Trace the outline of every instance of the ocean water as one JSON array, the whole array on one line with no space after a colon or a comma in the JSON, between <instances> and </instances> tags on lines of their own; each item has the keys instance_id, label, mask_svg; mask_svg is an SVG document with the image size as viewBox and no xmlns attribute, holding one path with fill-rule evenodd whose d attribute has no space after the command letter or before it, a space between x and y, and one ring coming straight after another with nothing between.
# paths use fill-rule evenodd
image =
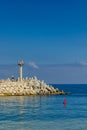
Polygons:
<instances>
[{"instance_id":1,"label":"ocean water","mask_svg":"<svg viewBox=\"0 0 87 130\"><path fill-rule=\"evenodd\" d=\"M0 97L0 130L86 130L87 128L87 85L53 85L53 86L62 90L63 88L63 90L72 92L72 94L68 95L58 95L40 96L28 96L22 97L24 96L9 97L11 96L5 97ZM63 101L65 97L66 99L66 104L64 107Z\"/></svg>"}]
</instances>

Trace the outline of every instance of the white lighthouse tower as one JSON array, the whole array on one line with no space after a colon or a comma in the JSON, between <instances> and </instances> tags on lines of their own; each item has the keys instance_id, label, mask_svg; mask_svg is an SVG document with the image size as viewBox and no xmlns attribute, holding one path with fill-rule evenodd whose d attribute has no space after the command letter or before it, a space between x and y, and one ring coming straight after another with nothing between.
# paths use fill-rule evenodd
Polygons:
<instances>
[{"instance_id":1,"label":"white lighthouse tower","mask_svg":"<svg viewBox=\"0 0 87 130\"><path fill-rule=\"evenodd\" d=\"M18 77L19 81L22 81L22 67L24 64L24 62L23 61L19 61L18 63L19 69L19 79Z\"/></svg>"}]
</instances>

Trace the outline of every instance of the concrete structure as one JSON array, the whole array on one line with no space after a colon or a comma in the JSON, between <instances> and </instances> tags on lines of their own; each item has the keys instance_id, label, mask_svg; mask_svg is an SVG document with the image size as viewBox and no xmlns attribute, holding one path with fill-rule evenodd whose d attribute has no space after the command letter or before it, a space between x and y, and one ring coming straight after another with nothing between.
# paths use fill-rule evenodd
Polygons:
<instances>
[{"instance_id":1,"label":"concrete structure","mask_svg":"<svg viewBox=\"0 0 87 130\"><path fill-rule=\"evenodd\" d=\"M24 63L23 61L19 61L18 63L19 67L19 76L18 80L21 81L22 81L22 67Z\"/></svg>"},{"instance_id":2,"label":"concrete structure","mask_svg":"<svg viewBox=\"0 0 87 130\"><path fill-rule=\"evenodd\" d=\"M9 79L4 80L0 80L0 96L21 96L36 95L49 95L54 94L52 95L56 94L59 95L70 94L70 92L64 92L63 90L61 91L57 88L55 88L46 84L46 83L37 79L37 77L33 77L35 78L26 78L21 81L23 82L19 81L13 80L15 81L13 81L8 78Z\"/></svg>"},{"instance_id":3,"label":"concrete structure","mask_svg":"<svg viewBox=\"0 0 87 130\"><path fill-rule=\"evenodd\" d=\"M26 78L22 80L22 67L24 63L23 61L19 61L18 63L19 69L19 75L18 80L15 80L13 76L12 75L12 79L9 79L9 78L5 80L1 79L3 80L0 80L0 96L21 96L36 95L43 95L56 94L61 95L62 93L62 95L66 94L70 94L70 92L64 92L63 90L61 91L57 88L55 88L51 86L48 85L43 81L38 80L36 76L35 76L31 78L26 77Z\"/></svg>"}]
</instances>

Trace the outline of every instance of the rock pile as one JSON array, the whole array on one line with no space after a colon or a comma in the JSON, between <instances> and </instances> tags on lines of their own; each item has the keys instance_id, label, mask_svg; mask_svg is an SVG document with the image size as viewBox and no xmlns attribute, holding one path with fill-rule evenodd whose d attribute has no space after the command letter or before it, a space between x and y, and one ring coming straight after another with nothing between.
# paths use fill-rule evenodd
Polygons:
<instances>
[{"instance_id":1,"label":"rock pile","mask_svg":"<svg viewBox=\"0 0 87 130\"><path fill-rule=\"evenodd\" d=\"M40 95L55 94L69 94L66 92L58 90L60 89L55 89L55 88L49 85L48 85L43 81L38 80L35 76L34 78L26 78L21 81L11 80L10 79L4 80L0 80L0 96L21 96L36 95Z\"/></svg>"}]
</instances>

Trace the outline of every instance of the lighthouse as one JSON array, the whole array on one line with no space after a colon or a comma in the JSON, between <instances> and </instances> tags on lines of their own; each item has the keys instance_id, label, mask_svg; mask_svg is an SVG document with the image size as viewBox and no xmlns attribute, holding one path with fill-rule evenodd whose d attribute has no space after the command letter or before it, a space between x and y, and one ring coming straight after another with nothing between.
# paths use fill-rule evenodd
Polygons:
<instances>
[{"instance_id":1,"label":"lighthouse","mask_svg":"<svg viewBox=\"0 0 87 130\"><path fill-rule=\"evenodd\" d=\"M23 61L19 61L18 63L19 69L19 79L18 77L19 81L22 81L22 68L24 64L24 62Z\"/></svg>"}]
</instances>

